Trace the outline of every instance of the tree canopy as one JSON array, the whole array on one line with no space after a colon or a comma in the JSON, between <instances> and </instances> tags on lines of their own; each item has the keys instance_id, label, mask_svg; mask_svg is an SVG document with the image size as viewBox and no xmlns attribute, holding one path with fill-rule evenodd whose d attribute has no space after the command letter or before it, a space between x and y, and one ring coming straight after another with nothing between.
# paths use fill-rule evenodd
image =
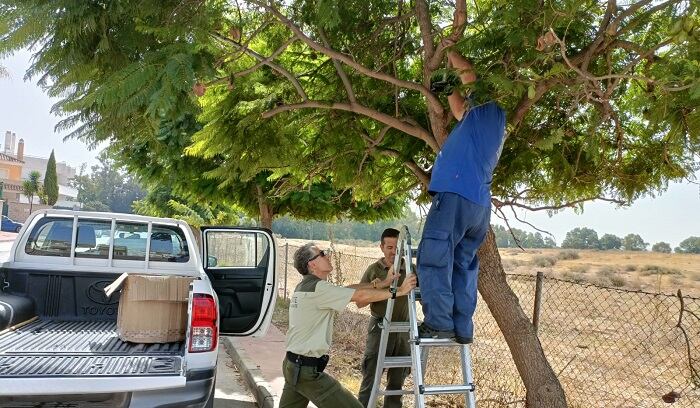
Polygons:
<instances>
[{"instance_id":1,"label":"tree canopy","mask_svg":"<svg viewBox=\"0 0 700 408\"><path fill-rule=\"evenodd\" d=\"M652 247L652 251L654 252L667 253L671 253L672 249L669 243L663 242L656 242Z\"/></svg>"},{"instance_id":2,"label":"tree canopy","mask_svg":"<svg viewBox=\"0 0 700 408\"><path fill-rule=\"evenodd\" d=\"M598 249L600 245L597 233L595 230L584 227L577 227L567 233L565 238L561 246L562 248L585 249Z\"/></svg>"},{"instance_id":3,"label":"tree canopy","mask_svg":"<svg viewBox=\"0 0 700 408\"><path fill-rule=\"evenodd\" d=\"M639 234L627 234L623 239L623 248L628 251L646 251L649 244L645 242Z\"/></svg>"},{"instance_id":4,"label":"tree canopy","mask_svg":"<svg viewBox=\"0 0 700 408\"><path fill-rule=\"evenodd\" d=\"M622 239L612 234L605 234L600 237L599 242L600 249L605 250L619 250L622 246Z\"/></svg>"},{"instance_id":5,"label":"tree canopy","mask_svg":"<svg viewBox=\"0 0 700 408\"><path fill-rule=\"evenodd\" d=\"M675 248L675 252L679 253L683 253L700 254L700 237L696 236L692 236L680 242L679 246Z\"/></svg>"}]
</instances>

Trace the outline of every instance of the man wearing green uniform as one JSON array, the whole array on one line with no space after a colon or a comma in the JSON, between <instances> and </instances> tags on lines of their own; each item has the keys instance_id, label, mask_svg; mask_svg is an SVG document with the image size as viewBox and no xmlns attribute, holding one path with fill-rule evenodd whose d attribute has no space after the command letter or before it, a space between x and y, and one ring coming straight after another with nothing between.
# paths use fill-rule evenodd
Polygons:
<instances>
[{"instance_id":1,"label":"man wearing green uniform","mask_svg":"<svg viewBox=\"0 0 700 408\"><path fill-rule=\"evenodd\" d=\"M388 289L393 278L393 273L388 273L386 279L374 284L363 283L342 287L335 286L326 281L333 268L329 252L320 250L314 243L308 243L297 250L294 255L294 266L304 277L297 286L290 300L289 313L289 327L286 340L286 356L282 366L285 383L280 402L280 408L306 408L310 400L319 408L342 408L346 407L361 408L362 404L336 380L324 372L329 359L327 354L332 342L334 316L352 302L363 305L400 296L406 296L415 285L416 279L414 273L405 278L402 285L394 291Z\"/></svg>"},{"instance_id":2,"label":"man wearing green uniform","mask_svg":"<svg viewBox=\"0 0 700 408\"><path fill-rule=\"evenodd\" d=\"M368 334L362 367L363 377L359 392L358 399L366 408L371 395L376 370L381 332L380 324L386 314L387 301L371 302L371 315L368 327ZM369 266L361 279L361 283L377 284L387 278L389 270L394 264L396 254L399 231L392 228L386 228L381 235L380 248L385 256ZM405 356L410 355L409 337L407 333L390 333L387 345L386 356ZM410 368L389 368L387 375L387 390L401 390ZM392 321L399 322L408 321L408 297L396 298L392 315ZM384 408L401 408L401 395L398 396L384 396ZM403 284L405 277L405 266L400 269L399 285Z\"/></svg>"}]
</instances>

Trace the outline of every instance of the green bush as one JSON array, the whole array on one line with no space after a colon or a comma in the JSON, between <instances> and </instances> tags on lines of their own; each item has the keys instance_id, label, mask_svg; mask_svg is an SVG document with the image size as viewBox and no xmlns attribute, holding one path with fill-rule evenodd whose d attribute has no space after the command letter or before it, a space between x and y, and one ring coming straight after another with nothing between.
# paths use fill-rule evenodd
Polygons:
<instances>
[{"instance_id":1,"label":"green bush","mask_svg":"<svg viewBox=\"0 0 700 408\"><path fill-rule=\"evenodd\" d=\"M563 260L572 260L579 259L580 257L579 253L575 251L571 250L563 250L558 252L557 257L558 259Z\"/></svg>"}]
</instances>

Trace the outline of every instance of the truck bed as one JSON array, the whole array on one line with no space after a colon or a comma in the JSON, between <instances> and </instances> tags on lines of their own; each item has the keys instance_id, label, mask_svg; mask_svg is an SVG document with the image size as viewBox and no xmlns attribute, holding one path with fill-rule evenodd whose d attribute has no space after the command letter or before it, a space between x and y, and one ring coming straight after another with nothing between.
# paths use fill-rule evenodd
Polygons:
<instances>
[{"instance_id":1,"label":"truck bed","mask_svg":"<svg viewBox=\"0 0 700 408\"><path fill-rule=\"evenodd\" d=\"M139 344L121 341L116 335L116 321L78 321L36 320L26 324L0 333L0 378L27 377L133 376L158 376L181 375L182 364L185 348L184 342L157 344Z\"/></svg>"}]
</instances>

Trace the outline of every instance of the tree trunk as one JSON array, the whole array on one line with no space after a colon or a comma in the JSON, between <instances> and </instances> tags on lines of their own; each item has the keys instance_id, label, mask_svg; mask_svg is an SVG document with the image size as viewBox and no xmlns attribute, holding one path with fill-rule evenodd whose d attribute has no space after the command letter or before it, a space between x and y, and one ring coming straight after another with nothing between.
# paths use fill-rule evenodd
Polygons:
<instances>
[{"instance_id":1,"label":"tree trunk","mask_svg":"<svg viewBox=\"0 0 700 408\"><path fill-rule=\"evenodd\" d=\"M256 186L256 190L259 207L259 217L260 225L265 228L272 230L272 224L274 213L271 205L267 202L260 186Z\"/></svg>"},{"instance_id":2,"label":"tree trunk","mask_svg":"<svg viewBox=\"0 0 700 408\"><path fill-rule=\"evenodd\" d=\"M540 342L530 320L523 311L516 296L506 281L506 276L502 266L493 231L490 229L484 242L478 252L480 264L480 274L478 284L479 292L486 303L505 338L521 378L526 388L526 408L567 408L565 393L557 377L545 356Z\"/></svg>"}]
</instances>

